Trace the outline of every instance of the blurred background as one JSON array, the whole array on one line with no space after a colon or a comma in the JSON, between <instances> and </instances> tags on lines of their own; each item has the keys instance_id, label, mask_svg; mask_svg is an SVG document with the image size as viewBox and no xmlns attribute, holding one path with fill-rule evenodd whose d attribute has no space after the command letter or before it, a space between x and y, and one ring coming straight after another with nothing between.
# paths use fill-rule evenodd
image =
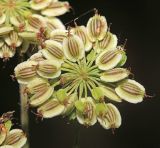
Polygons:
<instances>
[{"instance_id":1,"label":"blurred background","mask_svg":"<svg viewBox=\"0 0 160 148\"><path fill-rule=\"evenodd\" d=\"M72 0L68 0L74 9L75 13L74 15L72 12L60 17L64 23L66 23L85 12L95 7L98 9L100 14L106 16L108 23L112 23L111 31L117 35L119 40L119 44L123 44L126 38L128 39L126 47L128 59L125 67L131 67L131 71L135 74L135 79L143 85L145 86L148 95L157 95L153 98L145 98L143 102L136 105L125 102L119 104L115 103L119 109L123 120L122 126L116 130L114 136L110 130L105 130L98 124L92 127L88 128L80 126L80 148L154 148L160 148L160 55L159 53L160 49L159 45L160 41L160 31L159 27L160 25L158 0L136 0L132 1L126 0ZM66 119L59 117L47 120L36 122L35 115L30 113L30 136L31 148L72 148L76 130L76 126L72 124L68 124ZM12 110L16 110L15 117L19 119L19 92L18 83L12 80L10 76L13 72L15 66L17 65L18 61L16 56L6 63L0 62L0 113L6 112ZM77 23L85 25L87 21L94 13L91 13L78 20ZM15 125L15 127L20 127L20 125ZM19 120L15 122L20 122Z\"/></svg>"}]
</instances>

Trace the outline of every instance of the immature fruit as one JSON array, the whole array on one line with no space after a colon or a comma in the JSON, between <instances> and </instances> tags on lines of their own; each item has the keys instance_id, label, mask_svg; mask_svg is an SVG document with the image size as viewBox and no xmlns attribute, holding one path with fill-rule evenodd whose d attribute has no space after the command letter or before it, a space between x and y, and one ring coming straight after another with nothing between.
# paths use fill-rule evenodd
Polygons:
<instances>
[{"instance_id":1,"label":"immature fruit","mask_svg":"<svg viewBox=\"0 0 160 148\"><path fill-rule=\"evenodd\" d=\"M102 40L104 38L107 31L107 22L105 17L103 16L98 15L100 14L96 14L91 18L90 18L87 24L87 33L90 40L90 41L95 42L99 40Z\"/></svg>"},{"instance_id":2,"label":"immature fruit","mask_svg":"<svg viewBox=\"0 0 160 148\"><path fill-rule=\"evenodd\" d=\"M20 148L23 147L26 142L27 139L25 135L22 130L18 129L15 129L11 130L8 134L4 143L6 145L10 145L16 148Z\"/></svg>"},{"instance_id":3,"label":"immature fruit","mask_svg":"<svg viewBox=\"0 0 160 148\"><path fill-rule=\"evenodd\" d=\"M51 118L59 115L63 113L65 107L63 106L65 105L60 104L58 100L56 99L51 99L49 100L37 109L37 112L42 115L43 118Z\"/></svg>"},{"instance_id":4,"label":"immature fruit","mask_svg":"<svg viewBox=\"0 0 160 148\"><path fill-rule=\"evenodd\" d=\"M14 72L15 70L15 77L17 78L18 82L22 84L26 84L30 81L34 79L37 75L36 68L38 63L34 61L28 61L24 62L15 67Z\"/></svg>"},{"instance_id":5,"label":"immature fruit","mask_svg":"<svg viewBox=\"0 0 160 148\"><path fill-rule=\"evenodd\" d=\"M107 50L107 51L116 49L118 38L117 40L117 36L108 31L107 30L105 37L104 36L103 40L96 42L94 46L93 47L96 51L98 53L103 52L101 51Z\"/></svg>"},{"instance_id":6,"label":"immature fruit","mask_svg":"<svg viewBox=\"0 0 160 148\"><path fill-rule=\"evenodd\" d=\"M96 65L100 68L98 69L104 70L108 70L113 68L117 66L120 61L122 60L123 54L122 56L122 51L117 49L118 50L104 51L101 53L100 54L97 58L96 61Z\"/></svg>"},{"instance_id":7,"label":"immature fruit","mask_svg":"<svg viewBox=\"0 0 160 148\"><path fill-rule=\"evenodd\" d=\"M97 112L97 117L98 121L102 127L106 129L110 129L110 128L112 129L119 128L121 124L121 116L118 110L113 104L109 103L107 104L97 104L96 108Z\"/></svg>"},{"instance_id":8,"label":"immature fruit","mask_svg":"<svg viewBox=\"0 0 160 148\"><path fill-rule=\"evenodd\" d=\"M82 98L79 100L75 102L75 104L77 111L76 113L78 122L81 124L88 126L92 126L93 125L97 122L95 108L95 104L93 103L93 99L90 97L86 97L88 98Z\"/></svg>"},{"instance_id":9,"label":"immature fruit","mask_svg":"<svg viewBox=\"0 0 160 148\"><path fill-rule=\"evenodd\" d=\"M83 42L85 51L87 51L91 50L92 46L92 44L89 40L87 34L87 30L85 26L75 26L75 28L72 28L71 32L72 32L81 38Z\"/></svg>"},{"instance_id":10,"label":"immature fruit","mask_svg":"<svg viewBox=\"0 0 160 148\"><path fill-rule=\"evenodd\" d=\"M64 53L67 59L73 62L77 62L75 61L82 59L84 56L84 51L85 53L84 46L84 45L81 38L76 35L73 35L69 34L68 37L63 40L63 47Z\"/></svg>"},{"instance_id":11,"label":"immature fruit","mask_svg":"<svg viewBox=\"0 0 160 148\"><path fill-rule=\"evenodd\" d=\"M54 78L59 77L59 76L61 73L60 67L61 65L58 61L52 60L43 60L45 61L41 61L38 63L37 70L38 75L39 75L44 78Z\"/></svg>"},{"instance_id":12,"label":"immature fruit","mask_svg":"<svg viewBox=\"0 0 160 148\"><path fill-rule=\"evenodd\" d=\"M49 17L58 16L62 15L69 11L70 7L69 3L65 1L63 2L58 1L56 2L52 1L54 2L51 2L51 3L48 7L41 11L42 15L49 16Z\"/></svg>"},{"instance_id":13,"label":"immature fruit","mask_svg":"<svg viewBox=\"0 0 160 148\"><path fill-rule=\"evenodd\" d=\"M46 40L45 43L45 48L41 50L41 51L45 58L46 58L50 60L54 60L59 62L62 63L64 58L64 54L63 49L61 44L55 41L51 40Z\"/></svg>"},{"instance_id":14,"label":"immature fruit","mask_svg":"<svg viewBox=\"0 0 160 148\"><path fill-rule=\"evenodd\" d=\"M131 103L137 103L142 102L145 94L145 88L140 84L134 80L129 79L127 80L118 86L115 90L118 95L123 99Z\"/></svg>"},{"instance_id":15,"label":"immature fruit","mask_svg":"<svg viewBox=\"0 0 160 148\"><path fill-rule=\"evenodd\" d=\"M113 68L115 69L108 70L102 73L101 72L101 77L99 78L103 81L108 82L116 82L124 79L128 77L130 73L127 69L121 68Z\"/></svg>"}]
</instances>

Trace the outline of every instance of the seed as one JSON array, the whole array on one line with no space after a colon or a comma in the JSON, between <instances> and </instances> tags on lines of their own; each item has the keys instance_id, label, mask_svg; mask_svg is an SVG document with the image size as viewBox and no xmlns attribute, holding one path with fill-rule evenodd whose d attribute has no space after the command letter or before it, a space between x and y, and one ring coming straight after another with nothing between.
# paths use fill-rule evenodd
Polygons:
<instances>
[{"instance_id":1,"label":"seed","mask_svg":"<svg viewBox=\"0 0 160 148\"><path fill-rule=\"evenodd\" d=\"M107 32L103 40L99 41L95 43L94 48L97 52L98 53L103 52L101 51L107 50L107 51L116 49L117 43L117 39L116 35L113 34L109 32Z\"/></svg>"},{"instance_id":2,"label":"seed","mask_svg":"<svg viewBox=\"0 0 160 148\"><path fill-rule=\"evenodd\" d=\"M102 81L109 82L116 82L124 79L128 77L130 73L127 69L121 68L116 68L109 70L102 73L100 78Z\"/></svg>"},{"instance_id":3,"label":"seed","mask_svg":"<svg viewBox=\"0 0 160 148\"><path fill-rule=\"evenodd\" d=\"M56 18L48 19L50 18L45 18L46 20L47 26L47 30L46 28L49 37L51 37L52 31L57 30L55 29L59 29L65 31L65 27L61 21L59 20L61 19Z\"/></svg>"},{"instance_id":4,"label":"seed","mask_svg":"<svg viewBox=\"0 0 160 148\"><path fill-rule=\"evenodd\" d=\"M32 94L37 93L42 91L46 91L49 87L50 86L48 82L46 80L39 78L35 78L34 80L30 81L27 85L27 90L30 91L28 92Z\"/></svg>"},{"instance_id":5,"label":"seed","mask_svg":"<svg viewBox=\"0 0 160 148\"><path fill-rule=\"evenodd\" d=\"M44 9L48 6L49 6L52 1L53 0L31 0L30 3L31 8L34 10L40 10Z\"/></svg>"},{"instance_id":6,"label":"seed","mask_svg":"<svg viewBox=\"0 0 160 148\"><path fill-rule=\"evenodd\" d=\"M97 58L96 61L96 65L97 65L99 69L104 70L108 70L113 68L117 66L119 62L120 63L121 61L123 56L121 51L119 50L112 50L110 51L104 51L101 53L100 54Z\"/></svg>"},{"instance_id":7,"label":"seed","mask_svg":"<svg viewBox=\"0 0 160 148\"><path fill-rule=\"evenodd\" d=\"M41 52L40 52L33 54L30 58L29 60L38 62L41 61L45 60Z\"/></svg>"},{"instance_id":8,"label":"seed","mask_svg":"<svg viewBox=\"0 0 160 148\"><path fill-rule=\"evenodd\" d=\"M7 136L7 137L4 143L6 145L10 145L14 147L23 147L26 142L27 139L25 135L22 130L18 129L13 129L15 130L11 130Z\"/></svg>"},{"instance_id":9,"label":"seed","mask_svg":"<svg viewBox=\"0 0 160 148\"><path fill-rule=\"evenodd\" d=\"M104 105L106 105L106 111L98 115L98 120L100 124L103 128L108 129L113 128L111 129L119 128L121 124L121 116L118 110L113 104L109 103Z\"/></svg>"},{"instance_id":10,"label":"seed","mask_svg":"<svg viewBox=\"0 0 160 148\"><path fill-rule=\"evenodd\" d=\"M123 99L131 103L137 103L142 102L145 94L145 88L140 84L134 80L128 79L128 80L119 85L115 90L118 95Z\"/></svg>"},{"instance_id":11,"label":"seed","mask_svg":"<svg viewBox=\"0 0 160 148\"><path fill-rule=\"evenodd\" d=\"M54 99L50 99L50 100L37 109L37 112L41 114L43 114L41 115L45 118L51 118L59 115L63 113L64 109L64 105L62 105L57 101L59 100Z\"/></svg>"},{"instance_id":12,"label":"seed","mask_svg":"<svg viewBox=\"0 0 160 148\"><path fill-rule=\"evenodd\" d=\"M30 81L34 79L37 74L36 71L37 62L33 61L27 61L22 63L19 64L19 66L18 64L14 70L15 71L15 75L19 83L26 84Z\"/></svg>"},{"instance_id":13,"label":"seed","mask_svg":"<svg viewBox=\"0 0 160 148\"><path fill-rule=\"evenodd\" d=\"M52 31L50 36L51 40L56 41L62 44L65 37L66 39L67 35L67 31L65 30L59 29L54 30Z\"/></svg>"},{"instance_id":14,"label":"seed","mask_svg":"<svg viewBox=\"0 0 160 148\"><path fill-rule=\"evenodd\" d=\"M82 39L81 39L76 35L69 35L68 37L64 39L63 43L63 47L64 53L67 58L68 59L74 62L76 62L78 60L83 58L84 56L84 51L85 53L84 47L84 43L83 45Z\"/></svg>"},{"instance_id":15,"label":"seed","mask_svg":"<svg viewBox=\"0 0 160 148\"><path fill-rule=\"evenodd\" d=\"M86 97L88 98L81 98L80 101L84 107L82 108L84 108L82 112L79 112L77 109L76 116L77 114L77 119L79 123L85 125L89 126L94 125L97 121L96 117L95 106L93 102L93 99L90 97Z\"/></svg>"},{"instance_id":16,"label":"seed","mask_svg":"<svg viewBox=\"0 0 160 148\"><path fill-rule=\"evenodd\" d=\"M44 78L55 78L59 76L61 72L60 69L60 65L61 67L60 63L57 62L59 61L49 60L43 60L45 61L41 61L39 62L37 71L38 75L39 75Z\"/></svg>"},{"instance_id":17,"label":"seed","mask_svg":"<svg viewBox=\"0 0 160 148\"><path fill-rule=\"evenodd\" d=\"M29 102L31 106L35 107L39 106L45 102L50 98L53 93L53 89L54 88L50 87L46 90L42 90L44 91L37 92L30 98Z\"/></svg>"},{"instance_id":18,"label":"seed","mask_svg":"<svg viewBox=\"0 0 160 148\"><path fill-rule=\"evenodd\" d=\"M52 17L55 16L59 16L64 14L69 11L70 7L69 3L65 1L63 2L58 2L60 1L54 2L55 1L51 2L51 3L48 7L41 11L42 14L46 16Z\"/></svg>"},{"instance_id":19,"label":"seed","mask_svg":"<svg viewBox=\"0 0 160 148\"><path fill-rule=\"evenodd\" d=\"M97 14L94 15L94 16L90 18L87 24L87 33L90 40L90 41L95 42L98 40L102 40L104 37L106 33L107 29L107 22L105 17L103 16L101 16Z\"/></svg>"},{"instance_id":20,"label":"seed","mask_svg":"<svg viewBox=\"0 0 160 148\"><path fill-rule=\"evenodd\" d=\"M72 32L78 36L82 39L84 45L85 51L87 51L91 50L92 46L92 44L89 40L87 34L87 30L85 26L77 26L74 28L72 28L71 32Z\"/></svg>"},{"instance_id":21,"label":"seed","mask_svg":"<svg viewBox=\"0 0 160 148\"><path fill-rule=\"evenodd\" d=\"M28 22L27 31L30 31L37 32L42 28L46 27L46 22L44 18L45 17L43 17L40 15L35 14L28 17Z\"/></svg>"},{"instance_id":22,"label":"seed","mask_svg":"<svg viewBox=\"0 0 160 148\"><path fill-rule=\"evenodd\" d=\"M64 54L62 49L62 45L59 43L55 41L51 40L46 40L45 43L45 47L42 51L42 53L47 59L59 61L61 64L63 62Z\"/></svg>"}]
</instances>

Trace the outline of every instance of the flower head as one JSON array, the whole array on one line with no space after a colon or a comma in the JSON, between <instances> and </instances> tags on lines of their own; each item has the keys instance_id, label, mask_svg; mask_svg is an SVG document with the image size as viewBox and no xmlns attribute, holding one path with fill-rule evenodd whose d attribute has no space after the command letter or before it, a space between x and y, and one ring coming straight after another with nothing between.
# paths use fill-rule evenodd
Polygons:
<instances>
[{"instance_id":1,"label":"flower head","mask_svg":"<svg viewBox=\"0 0 160 148\"><path fill-rule=\"evenodd\" d=\"M116 106L109 102L109 100L121 103L124 100L131 103L137 103L142 101L145 95L145 90L143 86L134 80L130 80L130 71L126 68L121 68L125 64L127 57L123 46L117 46L117 39L116 35L112 34L109 29L107 31L107 23L105 17L96 13L95 16L91 17L87 23L87 27L76 25L68 30L63 30L59 29L51 31L51 37L44 42L44 47L27 61L20 64L15 68L15 75L19 83L26 84L27 92L29 98L29 102L32 107L38 107L37 110L38 114L45 118L49 118L60 115L64 116L68 116L72 119L77 119L79 123L88 126L92 126L98 121L103 128L108 129L112 128L113 129L118 128L121 124L121 116Z\"/></svg>"},{"instance_id":2,"label":"flower head","mask_svg":"<svg viewBox=\"0 0 160 148\"><path fill-rule=\"evenodd\" d=\"M50 36L51 30L60 29L65 29L65 28L62 22L57 18L54 16L58 16L64 14L69 11L70 7L68 2L61 2L53 0L30 0L28 3L28 0L1 0L0 3L0 40L4 41L4 46L8 46L9 49L14 49L14 51L19 50L20 54L25 53L32 43L33 44L38 46L43 46L43 42L47 39L45 38L50 38ZM14 56L15 52L11 54L6 54L6 50L5 52L0 45L0 50L1 54L0 58L8 59ZM55 15L51 16L50 17L50 12ZM26 47L26 41L28 45Z\"/></svg>"}]
</instances>

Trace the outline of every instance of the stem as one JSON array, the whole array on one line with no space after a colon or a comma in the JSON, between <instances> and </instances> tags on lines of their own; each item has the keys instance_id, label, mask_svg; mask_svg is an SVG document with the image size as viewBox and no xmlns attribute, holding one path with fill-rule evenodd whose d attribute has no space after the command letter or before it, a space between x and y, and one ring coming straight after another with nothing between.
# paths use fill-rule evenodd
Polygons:
<instances>
[{"instance_id":1,"label":"stem","mask_svg":"<svg viewBox=\"0 0 160 148\"><path fill-rule=\"evenodd\" d=\"M22 128L26 134L27 138L27 141L23 148L30 148L29 135L29 119L28 106L27 108L28 104L28 97L26 93L24 93L25 91L25 85L20 84L19 86L20 102L20 114L21 124ZM23 62L25 60L24 55L25 54L20 54L19 52L19 63Z\"/></svg>"},{"instance_id":2,"label":"stem","mask_svg":"<svg viewBox=\"0 0 160 148\"><path fill-rule=\"evenodd\" d=\"M80 126L76 124L76 129L74 143L73 148L80 148L80 142L79 144L80 134Z\"/></svg>"},{"instance_id":3,"label":"stem","mask_svg":"<svg viewBox=\"0 0 160 148\"><path fill-rule=\"evenodd\" d=\"M23 129L27 136L27 142L24 147L24 148L28 148L30 147L29 144L29 118L27 106L28 105L28 101L27 94L24 93L25 87L26 86L21 84L19 87L20 95L20 105L21 103L20 108L21 115L20 113L21 123L22 129Z\"/></svg>"}]
</instances>

